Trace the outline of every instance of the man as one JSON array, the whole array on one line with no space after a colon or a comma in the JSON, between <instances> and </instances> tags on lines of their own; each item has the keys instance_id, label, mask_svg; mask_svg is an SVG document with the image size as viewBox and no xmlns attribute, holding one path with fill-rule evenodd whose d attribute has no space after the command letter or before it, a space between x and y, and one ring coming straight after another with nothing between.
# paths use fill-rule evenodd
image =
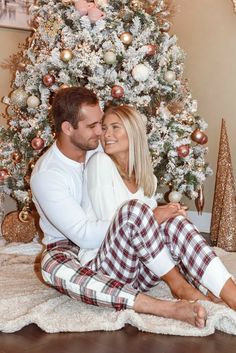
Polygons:
<instances>
[{"instance_id":1,"label":"man","mask_svg":"<svg viewBox=\"0 0 236 353\"><path fill-rule=\"evenodd\" d=\"M54 117L57 136L56 141L39 160L36 164L31 179L31 184L33 199L40 217L40 225L44 234L43 242L46 247L42 257L42 273L44 280L61 292L71 297L89 304L112 307L118 310L131 308L138 312L173 318L187 322L198 327L205 326L206 310L197 302L192 303L185 301L168 302L153 298L116 279L101 271L95 272L87 266L81 266L79 259L80 248L85 249L90 248L94 249L100 246L106 235L109 225L106 221L89 220L84 210L88 208L89 202L87 195L83 192L83 184L86 177L85 168L86 162L99 145L99 138L101 134L101 121L103 114L99 106L98 99L94 93L84 88L77 87L60 90L54 99L52 112ZM170 256L168 273L164 273L162 277L176 294L180 297L180 288L185 288L185 284L180 275L172 270L174 266ZM160 223L163 216L163 209L153 211L155 217ZM177 205L172 212L173 217L184 213ZM206 298L200 294L200 299ZM108 229L111 233L112 226Z\"/></svg>"}]
</instances>

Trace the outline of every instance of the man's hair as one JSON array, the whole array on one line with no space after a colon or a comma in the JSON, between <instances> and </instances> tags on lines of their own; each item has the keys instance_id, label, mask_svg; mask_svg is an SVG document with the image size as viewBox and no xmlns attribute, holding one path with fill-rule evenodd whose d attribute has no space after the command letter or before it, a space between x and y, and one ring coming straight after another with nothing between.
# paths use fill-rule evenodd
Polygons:
<instances>
[{"instance_id":1,"label":"man's hair","mask_svg":"<svg viewBox=\"0 0 236 353\"><path fill-rule=\"evenodd\" d=\"M83 87L71 87L67 88L61 89L56 93L52 106L52 113L55 125L55 129L56 133L61 132L61 126L64 121L68 121L73 127L75 130L78 126L78 122L80 119L80 111L83 104L92 105L92 106L98 104L98 99L95 93L90 90Z\"/></svg>"},{"instance_id":2,"label":"man's hair","mask_svg":"<svg viewBox=\"0 0 236 353\"><path fill-rule=\"evenodd\" d=\"M146 118L139 113L134 107L127 105L122 105L120 106L110 106L105 112L103 119L110 114L115 114L123 123L127 133L129 142L129 175L130 177L134 171L136 182L138 187L142 187L146 196L152 196L156 189L156 180L153 174L153 169L152 167L150 154L148 145L146 131Z\"/></svg>"}]
</instances>

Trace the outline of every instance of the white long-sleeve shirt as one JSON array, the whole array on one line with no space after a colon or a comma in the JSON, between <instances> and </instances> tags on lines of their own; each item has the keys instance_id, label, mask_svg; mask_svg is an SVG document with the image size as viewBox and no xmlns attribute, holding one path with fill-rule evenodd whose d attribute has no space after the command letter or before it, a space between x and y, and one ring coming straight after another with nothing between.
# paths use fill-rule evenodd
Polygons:
<instances>
[{"instance_id":1,"label":"white long-sleeve shirt","mask_svg":"<svg viewBox=\"0 0 236 353\"><path fill-rule=\"evenodd\" d=\"M32 174L30 183L33 195L33 199L40 217L40 226L44 234L43 244L49 244L60 240L69 239L83 249L89 248L95 248L99 247L107 231L110 222L98 220L94 216L86 191L83 196L83 180L86 176L84 164L70 159L60 152L55 142L44 155L37 161ZM86 161L87 161L94 151L87 152Z\"/></svg>"},{"instance_id":2,"label":"white long-sleeve shirt","mask_svg":"<svg viewBox=\"0 0 236 353\"><path fill-rule=\"evenodd\" d=\"M134 194L128 189L119 173L115 164L109 156L102 152L97 152L90 158L86 167L87 171L87 184L88 192L94 212L95 212L97 219L102 220L111 221L116 212L124 202L133 199L137 199L142 201L148 205L153 209L158 205L154 197L149 197L145 196L142 188L139 188Z\"/></svg>"}]
</instances>

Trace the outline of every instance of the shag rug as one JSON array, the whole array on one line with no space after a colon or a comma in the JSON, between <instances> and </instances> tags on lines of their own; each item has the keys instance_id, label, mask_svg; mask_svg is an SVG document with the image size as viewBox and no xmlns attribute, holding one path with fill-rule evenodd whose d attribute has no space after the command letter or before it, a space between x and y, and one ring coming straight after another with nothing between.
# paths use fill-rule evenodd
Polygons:
<instances>
[{"instance_id":1,"label":"shag rug","mask_svg":"<svg viewBox=\"0 0 236 353\"><path fill-rule=\"evenodd\" d=\"M80 332L100 330L111 331L120 329L127 324L134 326L143 331L161 334L188 336L205 336L213 334L216 329L226 333L236 335L236 312L222 305L209 302L202 302L206 308L208 313L208 317L206 327L202 329L198 329L186 323L171 319L167 319L150 315L138 314L131 310L126 310L118 312L111 309L94 307L76 301L66 296L61 294L54 289L42 283L39 270L38 255L41 250L41 245L36 241L29 244L20 244L13 243L6 245L0 245L0 331L9 333L17 331L25 326L33 323L36 324L43 330L50 333L61 332ZM231 270L232 274L236 277L236 253L228 253L220 249L216 248L218 254L227 267ZM149 293L152 295L164 299L173 299L166 285L162 283Z\"/></svg>"}]
</instances>

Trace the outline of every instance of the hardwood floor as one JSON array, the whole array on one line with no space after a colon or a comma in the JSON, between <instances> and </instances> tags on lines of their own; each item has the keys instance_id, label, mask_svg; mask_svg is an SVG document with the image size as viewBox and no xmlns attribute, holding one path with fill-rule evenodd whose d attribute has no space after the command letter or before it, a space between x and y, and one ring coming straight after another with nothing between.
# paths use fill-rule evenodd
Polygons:
<instances>
[{"instance_id":1,"label":"hardwood floor","mask_svg":"<svg viewBox=\"0 0 236 353\"><path fill-rule=\"evenodd\" d=\"M15 333L10 334L0 333L0 353L97 353L184 353L228 353L235 352L236 348L236 336L229 335L218 332L213 335L205 337L193 337L167 336L141 332L128 324L124 329L113 332L97 332L75 333L68 333L48 334L43 332L35 325L31 325Z\"/></svg>"}]
</instances>

